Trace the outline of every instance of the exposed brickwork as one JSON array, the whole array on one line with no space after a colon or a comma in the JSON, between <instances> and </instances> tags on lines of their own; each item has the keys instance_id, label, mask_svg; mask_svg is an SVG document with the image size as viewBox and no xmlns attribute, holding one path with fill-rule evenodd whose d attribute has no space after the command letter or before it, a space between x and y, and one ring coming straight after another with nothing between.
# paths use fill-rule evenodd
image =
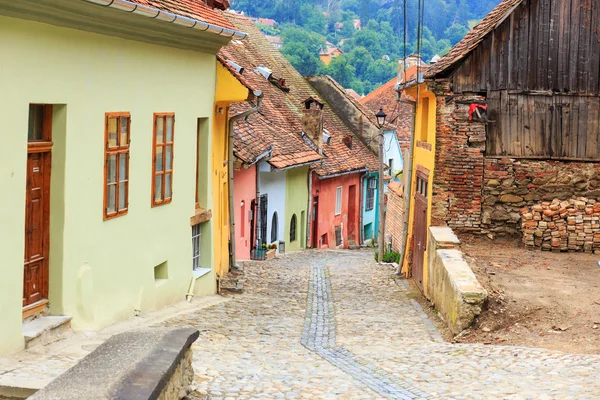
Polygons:
<instances>
[{"instance_id":1,"label":"exposed brickwork","mask_svg":"<svg viewBox=\"0 0 600 400\"><path fill-rule=\"evenodd\" d=\"M521 210L523 234L524 245L529 249L540 249L550 251L576 251L595 252L600 251L600 204L596 200L579 197L579 198L562 201L557 199L551 202L543 202L530 207L526 207Z\"/></svg>"},{"instance_id":2,"label":"exposed brickwork","mask_svg":"<svg viewBox=\"0 0 600 400\"><path fill-rule=\"evenodd\" d=\"M386 240L391 240L392 250L398 252L401 250L402 244L402 231L403 233L405 199L403 195L403 188L401 184L396 182L390 182L388 187L387 200L387 208L385 226L385 234Z\"/></svg>"},{"instance_id":3,"label":"exposed brickwork","mask_svg":"<svg viewBox=\"0 0 600 400\"><path fill-rule=\"evenodd\" d=\"M433 194L432 225L448 225L457 230L466 230L479 231L481 226L481 214L485 133L485 123L469 121L468 106L467 102L485 100L480 96L455 95L451 91L448 82L439 81L428 83L428 89L435 93L437 105L436 122L437 127L436 138L436 152L435 171L433 185Z\"/></svg>"}]
</instances>

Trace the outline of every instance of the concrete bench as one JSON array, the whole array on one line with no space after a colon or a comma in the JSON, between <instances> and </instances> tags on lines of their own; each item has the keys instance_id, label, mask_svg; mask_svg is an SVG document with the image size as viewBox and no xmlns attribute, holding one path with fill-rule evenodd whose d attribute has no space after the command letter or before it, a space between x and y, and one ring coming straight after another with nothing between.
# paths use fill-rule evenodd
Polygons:
<instances>
[{"instance_id":1,"label":"concrete bench","mask_svg":"<svg viewBox=\"0 0 600 400\"><path fill-rule=\"evenodd\" d=\"M457 334L471 325L474 318L480 313L488 295L487 291L480 284L468 264L464 259L460 247L460 241L449 227L429 227L427 270L428 274L427 295L435 305L441 318L453 333Z\"/></svg>"},{"instance_id":2,"label":"concrete bench","mask_svg":"<svg viewBox=\"0 0 600 400\"><path fill-rule=\"evenodd\" d=\"M182 398L187 395L193 379L192 357L191 344L200 336L197 329L147 329L146 330L126 332L112 337L55 380L29 398L33 400L56 400L87 399L91 400L110 399L137 399L141 400L152 399L169 400Z\"/></svg>"}]
</instances>

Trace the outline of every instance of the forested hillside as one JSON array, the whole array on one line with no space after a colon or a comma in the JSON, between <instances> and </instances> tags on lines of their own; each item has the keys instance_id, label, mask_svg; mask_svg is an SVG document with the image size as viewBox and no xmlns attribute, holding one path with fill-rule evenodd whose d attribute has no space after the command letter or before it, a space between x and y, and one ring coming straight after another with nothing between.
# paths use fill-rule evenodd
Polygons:
<instances>
[{"instance_id":1,"label":"forested hillside","mask_svg":"<svg viewBox=\"0 0 600 400\"><path fill-rule=\"evenodd\" d=\"M274 27L259 25L264 34L279 36L283 39L282 52L303 75L310 75L320 73L329 74L345 87L355 89L358 93L365 94L391 79L396 73L398 59L404 56L404 0L232 0L232 9L243 12L248 16L274 19L278 24ZM496 6L500 0L427 0L424 4L422 41L421 45L423 58L427 62L436 54L443 55L468 32L470 28ZM406 18L407 22L406 37L406 54L414 53L417 47L418 0L406 0ZM319 53L327 41L341 48L344 53L333 60L328 67L319 60ZM360 29L356 29L356 21L360 21Z\"/></svg>"}]
</instances>

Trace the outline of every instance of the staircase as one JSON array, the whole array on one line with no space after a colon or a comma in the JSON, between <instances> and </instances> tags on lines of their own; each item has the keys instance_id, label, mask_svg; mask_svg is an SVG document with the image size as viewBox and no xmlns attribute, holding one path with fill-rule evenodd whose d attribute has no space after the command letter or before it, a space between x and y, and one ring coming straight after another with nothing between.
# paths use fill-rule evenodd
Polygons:
<instances>
[{"instance_id":1,"label":"staircase","mask_svg":"<svg viewBox=\"0 0 600 400\"><path fill-rule=\"evenodd\" d=\"M71 327L70 323L72 318L71 316L42 316L31 320L24 322L22 328L25 341L25 348L29 349L36 346L43 346L61 339L67 336L71 333Z\"/></svg>"}]
</instances>

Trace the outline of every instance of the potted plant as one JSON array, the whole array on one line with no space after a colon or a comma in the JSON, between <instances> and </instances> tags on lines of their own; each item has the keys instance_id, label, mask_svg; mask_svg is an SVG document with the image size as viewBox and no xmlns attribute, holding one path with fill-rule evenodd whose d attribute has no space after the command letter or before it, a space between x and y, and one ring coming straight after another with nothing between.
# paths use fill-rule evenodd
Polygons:
<instances>
[{"instance_id":1,"label":"potted plant","mask_svg":"<svg viewBox=\"0 0 600 400\"><path fill-rule=\"evenodd\" d=\"M271 259L275 258L277 250L277 244L273 243L268 246L269 250L266 253L267 259Z\"/></svg>"}]
</instances>

